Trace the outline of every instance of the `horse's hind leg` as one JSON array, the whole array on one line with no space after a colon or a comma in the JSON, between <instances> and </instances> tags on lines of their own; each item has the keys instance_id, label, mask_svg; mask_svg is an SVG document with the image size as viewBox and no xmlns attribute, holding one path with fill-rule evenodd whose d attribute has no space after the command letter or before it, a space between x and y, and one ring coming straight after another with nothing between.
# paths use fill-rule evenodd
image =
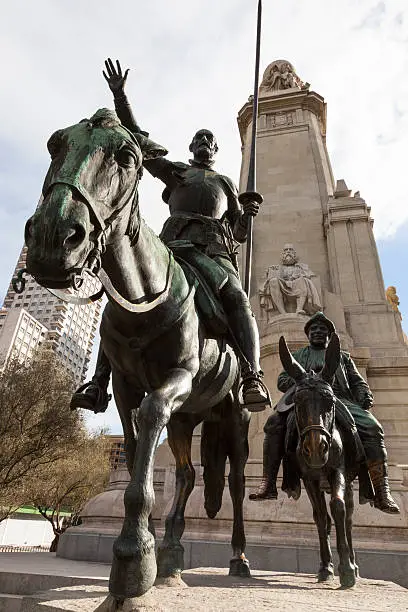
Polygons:
<instances>
[{"instance_id":1,"label":"horse's hind leg","mask_svg":"<svg viewBox=\"0 0 408 612\"><path fill-rule=\"evenodd\" d=\"M250 417L250 413L246 410L239 410L237 406L229 398L225 400L230 402L229 408L231 415L225 422L223 426L227 428L228 450L228 455L230 466L229 477L228 475L229 488L233 506L233 531L231 543L233 552L233 557L230 561L230 569L229 574L233 576L251 577L249 563L245 556L246 541L244 527L243 508L243 504L245 492L245 476L244 472L249 453L248 442L248 432Z\"/></svg>"},{"instance_id":2,"label":"horse's hind leg","mask_svg":"<svg viewBox=\"0 0 408 612\"><path fill-rule=\"evenodd\" d=\"M353 546L352 537L352 531L353 517L354 507L353 486L352 482L347 481L346 485L345 494L345 504L346 516L345 521L346 533L346 537L349 549L349 555L351 564L354 565L355 575L357 578L359 575L359 570L358 566L356 562L355 554Z\"/></svg>"},{"instance_id":3,"label":"horse's hind leg","mask_svg":"<svg viewBox=\"0 0 408 612\"><path fill-rule=\"evenodd\" d=\"M313 509L313 517L318 531L320 550L320 557L321 561L319 571L317 577L319 582L324 582L331 581L334 576L332 554L330 546L330 519L328 516L326 502L324 497L324 493L320 490L320 481L304 479L304 484Z\"/></svg>"},{"instance_id":4,"label":"horse's hind leg","mask_svg":"<svg viewBox=\"0 0 408 612\"><path fill-rule=\"evenodd\" d=\"M199 419L190 414L174 413L167 426L169 445L175 458L176 466L176 488L172 507L166 519L164 540L158 549L157 561L158 569L158 577L164 578L173 577L179 577L184 567L184 549L180 542L185 526L184 514L187 501L194 487L195 473L191 460L191 443L193 431Z\"/></svg>"}]
</instances>

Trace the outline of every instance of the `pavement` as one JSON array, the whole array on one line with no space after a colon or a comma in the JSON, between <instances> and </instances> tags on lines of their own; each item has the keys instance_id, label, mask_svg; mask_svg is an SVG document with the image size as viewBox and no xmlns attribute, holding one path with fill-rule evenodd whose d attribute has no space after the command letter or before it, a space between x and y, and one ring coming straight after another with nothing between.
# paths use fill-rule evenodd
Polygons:
<instances>
[{"instance_id":1,"label":"pavement","mask_svg":"<svg viewBox=\"0 0 408 612\"><path fill-rule=\"evenodd\" d=\"M233 612L237 610L289 612L300 609L304 612L342 612L408 612L408 590L392 582L364 579L359 579L356 586L347 590L340 589L338 577L330 584L318 584L314 575L269 571L253 570L251 579L229 578L227 568L197 568L183 571L183 583L173 587L165 586L154 587L144 596L127 602L122 612L192 612ZM86 563L61 559L50 553L2 553L0 557L0 585L6 587L6 576L14 589L23 588L26 592L7 595L4 589L0 601L0 612L57 612L61 610L75 612L92 612L105 601L108 595L107 580L110 568L107 564ZM45 578L48 585L47 590L34 591L27 587L31 581L38 587Z\"/></svg>"}]
</instances>

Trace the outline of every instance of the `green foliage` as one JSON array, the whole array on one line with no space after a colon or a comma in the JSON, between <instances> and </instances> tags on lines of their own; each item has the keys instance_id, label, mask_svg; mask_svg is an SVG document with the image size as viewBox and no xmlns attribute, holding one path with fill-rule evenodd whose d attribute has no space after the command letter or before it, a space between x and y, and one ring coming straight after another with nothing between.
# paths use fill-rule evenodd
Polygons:
<instances>
[{"instance_id":1,"label":"green foliage","mask_svg":"<svg viewBox=\"0 0 408 612\"><path fill-rule=\"evenodd\" d=\"M62 502L74 512L78 512L86 497L99 490L106 478L108 461L107 453L103 454L105 443L103 435L90 435L86 432L81 413L69 411L69 403L73 389L73 381L52 351L43 350L38 353L32 361L26 364L11 361L0 374L0 522L22 504L33 503L41 508L60 507ZM99 465L93 459L98 457Z\"/></svg>"},{"instance_id":2,"label":"green foliage","mask_svg":"<svg viewBox=\"0 0 408 612\"><path fill-rule=\"evenodd\" d=\"M66 454L64 458L56 460L53 464L48 466L33 483L30 501L52 525L55 537L52 547L55 551L59 537L72 522L62 515L62 511L71 513L73 519L79 515L86 502L92 497L103 491L107 484L110 472L109 455L109 443L103 431L97 434L89 434L83 427L78 439L66 446Z\"/></svg>"}]
</instances>

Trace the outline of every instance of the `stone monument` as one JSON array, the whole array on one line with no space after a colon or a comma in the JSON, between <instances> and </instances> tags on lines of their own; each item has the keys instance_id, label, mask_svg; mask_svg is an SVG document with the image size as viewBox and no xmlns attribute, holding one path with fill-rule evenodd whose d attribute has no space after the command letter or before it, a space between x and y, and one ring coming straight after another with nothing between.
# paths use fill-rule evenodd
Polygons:
<instances>
[{"instance_id":1,"label":"stone monument","mask_svg":"<svg viewBox=\"0 0 408 612\"><path fill-rule=\"evenodd\" d=\"M408 416L406 405L408 390L408 352L395 299L386 294L372 226L371 209L357 190L353 195L343 180L335 180L326 146L326 104L323 97L299 78L290 62L278 59L266 68L260 89L257 135L257 189L265 198L254 227L253 271L250 298L259 325L261 340L261 364L275 404L281 395L275 386L281 367L278 351L278 336L284 335L292 352L308 343L303 328L307 316L320 309L334 322L344 350L348 351L373 392L375 401L373 412L385 429L392 493L401 510L401 515L387 515L367 505L359 506L357 499L354 523L355 547L364 558L365 575L387 578L385 574L378 575L376 568L382 565L390 579L408 575ZM246 533L250 556L256 554L258 567L295 571L304 568L303 561L315 545L315 530L309 504L303 491L299 502L289 501L281 490L277 501L254 502L245 500ZM193 437L193 460L196 470L196 486L186 507L186 528L184 537L191 565L218 564L221 547L227 551L233 510L226 494L222 510L215 520L207 520L203 505L202 471L200 467L199 435ZM156 480L159 493L154 516L159 532L163 527L164 519L172 503L171 493L174 489L175 469L164 442L156 459ZM250 434L250 456L246 470L247 493L256 490L262 476L263 426L271 410L252 415ZM252 109L250 100L238 112L238 122L242 143L241 192L244 188L249 164ZM92 522L90 507L82 529ZM241 267L246 255L241 252Z\"/></svg>"}]
</instances>

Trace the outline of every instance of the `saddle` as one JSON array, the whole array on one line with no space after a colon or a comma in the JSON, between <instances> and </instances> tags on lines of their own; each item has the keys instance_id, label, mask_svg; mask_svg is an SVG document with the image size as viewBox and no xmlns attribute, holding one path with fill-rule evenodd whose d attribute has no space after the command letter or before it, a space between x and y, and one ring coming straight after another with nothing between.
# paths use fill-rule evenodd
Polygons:
<instances>
[{"instance_id":1,"label":"saddle","mask_svg":"<svg viewBox=\"0 0 408 612\"><path fill-rule=\"evenodd\" d=\"M219 292L228 280L228 274L213 260L194 246L184 241L174 241L168 245L173 252L175 258L182 268L190 285L196 284L195 303L201 319L205 326L209 337L217 338L228 334L228 327L227 318L221 303L219 296Z\"/></svg>"}]
</instances>

